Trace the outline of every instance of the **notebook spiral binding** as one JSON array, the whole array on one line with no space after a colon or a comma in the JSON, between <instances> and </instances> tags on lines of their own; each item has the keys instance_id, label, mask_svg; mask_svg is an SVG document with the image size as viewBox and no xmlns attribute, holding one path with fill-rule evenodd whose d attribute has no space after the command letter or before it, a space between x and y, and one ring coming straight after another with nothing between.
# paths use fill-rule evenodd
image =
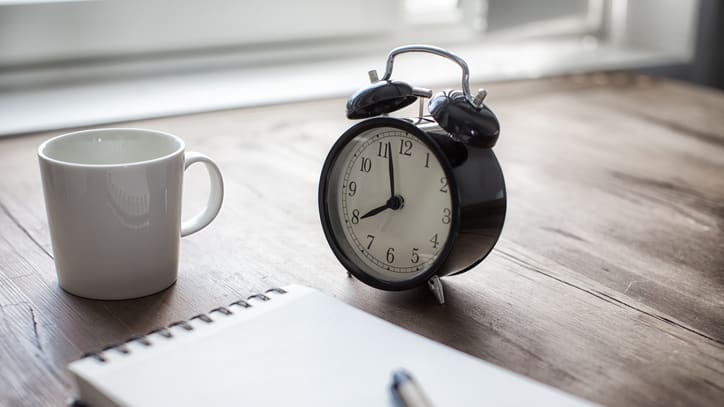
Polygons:
<instances>
[{"instance_id":1,"label":"notebook spiral binding","mask_svg":"<svg viewBox=\"0 0 724 407\"><path fill-rule=\"evenodd\" d=\"M158 334L166 338L173 338L173 333L168 329L174 327L180 327L187 331L191 331L195 329L188 321L197 319L207 323L212 323L215 321L208 315L215 312L227 316L234 313L227 307L218 307L211 310L207 313L195 315L188 320L174 322L165 327L155 329L142 336L134 336L121 343L111 344L105 347L100 352L92 352L86 353L80 358L85 358L90 357L104 363L109 360L103 356L103 352L114 350L124 354L129 354L130 350L128 349L127 344L135 341L146 347L152 346L153 344L148 337L154 334ZM265 301L271 300L271 297L265 295L271 293L285 294L288 292L281 288L272 288L267 290L262 294L255 294L251 295L245 300L240 300L230 303L229 307L235 305L245 308L250 308L254 305L247 301L254 299Z\"/></svg>"}]
</instances>

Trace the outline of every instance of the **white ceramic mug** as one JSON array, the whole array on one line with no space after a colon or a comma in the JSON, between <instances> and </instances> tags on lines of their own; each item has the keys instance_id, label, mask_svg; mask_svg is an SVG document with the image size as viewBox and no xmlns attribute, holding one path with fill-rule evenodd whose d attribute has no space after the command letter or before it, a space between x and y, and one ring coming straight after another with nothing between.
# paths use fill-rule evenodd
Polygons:
<instances>
[{"instance_id":1,"label":"white ceramic mug","mask_svg":"<svg viewBox=\"0 0 724 407\"><path fill-rule=\"evenodd\" d=\"M185 144L179 137L159 131L128 128L108 128L82 131L60 135L44 142L38 149L38 153L55 263L60 286L72 294L95 299L128 299L152 294L167 288L176 281L179 257L180 237L191 234L207 226L219 212L223 198L223 180L220 170L211 159L201 154L185 151ZM195 162L203 163L208 171L211 184L209 200L204 210L189 220L181 221L183 171Z\"/></svg>"}]
</instances>

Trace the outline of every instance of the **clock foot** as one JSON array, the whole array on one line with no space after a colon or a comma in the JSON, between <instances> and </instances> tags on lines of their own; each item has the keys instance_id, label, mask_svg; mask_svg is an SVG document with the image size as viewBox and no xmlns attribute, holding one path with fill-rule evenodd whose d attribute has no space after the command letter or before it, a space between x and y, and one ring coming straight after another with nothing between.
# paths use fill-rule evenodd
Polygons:
<instances>
[{"instance_id":1,"label":"clock foot","mask_svg":"<svg viewBox=\"0 0 724 407\"><path fill-rule=\"evenodd\" d=\"M353 276L351 272L347 271L347 276L350 278L354 277Z\"/></svg>"},{"instance_id":2,"label":"clock foot","mask_svg":"<svg viewBox=\"0 0 724 407\"><path fill-rule=\"evenodd\" d=\"M441 305L445 303L444 296L443 287L441 279L437 276L433 276L428 282L428 286L435 296L438 301Z\"/></svg>"}]
</instances>

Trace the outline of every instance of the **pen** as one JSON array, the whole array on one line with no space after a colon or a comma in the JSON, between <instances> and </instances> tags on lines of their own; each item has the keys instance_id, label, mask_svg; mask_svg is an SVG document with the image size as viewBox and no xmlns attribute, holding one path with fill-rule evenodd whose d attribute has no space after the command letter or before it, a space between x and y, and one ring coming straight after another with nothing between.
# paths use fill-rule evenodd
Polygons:
<instances>
[{"instance_id":1,"label":"pen","mask_svg":"<svg viewBox=\"0 0 724 407\"><path fill-rule=\"evenodd\" d=\"M396 407L432 407L433 405L417 383L413 378L410 373L403 369L399 369L392 372L392 383L390 388L394 402Z\"/></svg>"}]
</instances>

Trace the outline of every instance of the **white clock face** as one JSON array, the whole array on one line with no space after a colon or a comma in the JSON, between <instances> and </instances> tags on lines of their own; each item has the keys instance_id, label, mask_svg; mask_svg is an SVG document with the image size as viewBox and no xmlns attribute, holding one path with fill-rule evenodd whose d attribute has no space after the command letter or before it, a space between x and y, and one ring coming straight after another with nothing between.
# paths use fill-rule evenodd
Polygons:
<instances>
[{"instance_id":1,"label":"white clock face","mask_svg":"<svg viewBox=\"0 0 724 407\"><path fill-rule=\"evenodd\" d=\"M408 280L429 270L442 251L449 237L453 217L451 191L445 172L432 150L422 141L412 134L394 127L377 127L363 132L354 138L342 149L332 170L337 173L331 179L328 196L330 208L335 208L330 214L338 225L337 240L343 237L344 243L339 246L365 272L383 280L394 282Z\"/></svg>"}]
</instances>

